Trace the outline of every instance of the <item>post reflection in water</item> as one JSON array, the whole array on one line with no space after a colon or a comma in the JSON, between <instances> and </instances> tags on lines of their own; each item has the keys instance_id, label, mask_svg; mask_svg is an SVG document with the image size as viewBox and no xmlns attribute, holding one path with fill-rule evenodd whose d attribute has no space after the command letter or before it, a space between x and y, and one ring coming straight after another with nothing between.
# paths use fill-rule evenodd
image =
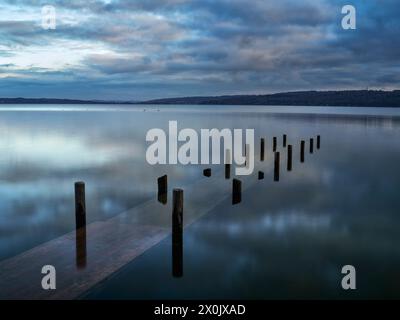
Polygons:
<instances>
[{"instance_id":1,"label":"post reflection in water","mask_svg":"<svg viewBox=\"0 0 400 320\"><path fill-rule=\"evenodd\" d=\"M287 171L292 171L292 152L293 148L292 145L288 145L287 152Z\"/></svg>"},{"instance_id":2,"label":"post reflection in water","mask_svg":"<svg viewBox=\"0 0 400 320\"><path fill-rule=\"evenodd\" d=\"M183 277L183 190L179 189L173 189L173 201L172 224L172 263L173 261L172 271L173 277L178 278Z\"/></svg>"},{"instance_id":3,"label":"post reflection in water","mask_svg":"<svg viewBox=\"0 0 400 320\"><path fill-rule=\"evenodd\" d=\"M303 140L301 141L300 154L300 162L303 163L304 163L305 159L305 141Z\"/></svg>"},{"instance_id":4,"label":"post reflection in water","mask_svg":"<svg viewBox=\"0 0 400 320\"><path fill-rule=\"evenodd\" d=\"M275 182L279 182L280 178L280 152L275 152L274 169L274 180Z\"/></svg>"},{"instance_id":5,"label":"post reflection in water","mask_svg":"<svg viewBox=\"0 0 400 320\"><path fill-rule=\"evenodd\" d=\"M242 199L242 183L241 181L237 179L233 179L232 188L232 205L236 205L241 203Z\"/></svg>"},{"instance_id":6,"label":"post reflection in water","mask_svg":"<svg viewBox=\"0 0 400 320\"><path fill-rule=\"evenodd\" d=\"M87 256L86 235L86 227L84 227L77 230L76 231L76 265L78 269L82 269L86 267L87 263Z\"/></svg>"}]
</instances>

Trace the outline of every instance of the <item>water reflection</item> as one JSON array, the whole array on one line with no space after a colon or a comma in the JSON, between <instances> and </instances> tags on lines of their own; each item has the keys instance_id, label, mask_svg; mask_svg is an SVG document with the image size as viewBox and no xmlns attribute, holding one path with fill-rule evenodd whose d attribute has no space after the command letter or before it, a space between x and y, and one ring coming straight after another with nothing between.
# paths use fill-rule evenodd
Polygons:
<instances>
[{"instance_id":1,"label":"water reflection","mask_svg":"<svg viewBox=\"0 0 400 320\"><path fill-rule=\"evenodd\" d=\"M86 236L86 227L84 227L77 230L76 231L76 264L78 269L82 269L86 267L87 261L87 257Z\"/></svg>"},{"instance_id":2,"label":"water reflection","mask_svg":"<svg viewBox=\"0 0 400 320\"><path fill-rule=\"evenodd\" d=\"M305 159L305 142L303 139L300 143L300 162L303 163L304 163Z\"/></svg>"},{"instance_id":3,"label":"water reflection","mask_svg":"<svg viewBox=\"0 0 400 320\"><path fill-rule=\"evenodd\" d=\"M280 178L280 152L275 152L274 169L274 180L275 182L279 182Z\"/></svg>"},{"instance_id":4,"label":"water reflection","mask_svg":"<svg viewBox=\"0 0 400 320\"><path fill-rule=\"evenodd\" d=\"M173 202L172 225L172 273L173 277L178 278L183 277L183 190L178 189L174 189L173 194Z\"/></svg>"},{"instance_id":5,"label":"water reflection","mask_svg":"<svg viewBox=\"0 0 400 320\"><path fill-rule=\"evenodd\" d=\"M310 154L313 154L314 152L314 139L312 138L310 138L309 143L309 148Z\"/></svg>"},{"instance_id":6,"label":"water reflection","mask_svg":"<svg viewBox=\"0 0 400 320\"><path fill-rule=\"evenodd\" d=\"M288 145L287 152L287 171L292 171L292 153L293 147L292 145Z\"/></svg>"},{"instance_id":7,"label":"water reflection","mask_svg":"<svg viewBox=\"0 0 400 320\"><path fill-rule=\"evenodd\" d=\"M232 205L236 205L241 203L242 201L242 183L241 181L237 179L233 179L232 186Z\"/></svg>"},{"instance_id":8,"label":"water reflection","mask_svg":"<svg viewBox=\"0 0 400 320\"><path fill-rule=\"evenodd\" d=\"M339 288L341 266L349 263L359 266L362 273L356 297L399 297L400 287L393 279L397 279L400 262L398 246L400 239L400 203L398 199L400 151L400 121L396 118L383 118L358 116L282 115L258 113L252 108L247 112L200 111L184 112L104 112L74 112L64 113L54 112L2 113L0 124L0 258L11 256L70 231L74 230L73 183L80 178L92 186L87 191L88 222L107 219L148 199L154 198L157 177L167 174L172 188L183 185L201 177L199 167L165 166L148 166L144 159L146 131L151 128L166 128L170 119L177 119L181 127L202 128L255 128L257 137L288 136L294 147L294 170L280 170L280 183L273 183L274 161L270 147L254 172L263 171L268 178L242 190L241 206L232 206L230 197L216 206L206 218L200 220L185 231L185 277L175 282L170 273L171 249L169 240L160 244L133 262L88 297L102 298L284 298L347 298ZM318 135L323 136L323 148L300 167L295 167L303 153L299 140ZM85 256L85 241L77 235L77 263ZM288 152L280 152L280 162L287 163ZM375 170L378 162L381 170Z\"/></svg>"}]
</instances>

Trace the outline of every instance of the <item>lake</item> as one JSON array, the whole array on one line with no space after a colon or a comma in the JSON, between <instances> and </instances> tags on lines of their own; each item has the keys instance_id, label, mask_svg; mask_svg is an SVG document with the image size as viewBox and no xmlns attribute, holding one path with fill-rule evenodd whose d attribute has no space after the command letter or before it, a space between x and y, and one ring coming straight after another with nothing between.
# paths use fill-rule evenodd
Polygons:
<instances>
[{"instance_id":1,"label":"lake","mask_svg":"<svg viewBox=\"0 0 400 320\"><path fill-rule=\"evenodd\" d=\"M148 144L145 139L147 131L153 128L168 130L168 121L176 119L180 128L207 129L255 129L257 153L261 136L266 138L266 162L256 161L256 173L246 181L241 204L233 206L229 195L212 204L212 209L184 231L183 278L173 278L171 268L171 236L165 239L80 297L87 299L306 299L400 298L400 110L387 108L226 106L88 105L60 106L2 105L0 112L0 260L4 260L75 230L74 181L84 180L86 184L87 224L110 219L156 197L157 178L165 174L169 176L169 188L179 187L189 189L194 182L202 179L203 166L164 165L150 166L144 157ZM357 291L344 291L341 286L341 268L351 264L357 269ZM278 149L282 152L280 182L273 180L273 157L271 146L273 137L278 137ZM293 145L293 171L286 171L286 150L282 146L282 134L287 134L289 144ZM224 183L223 170L217 166L209 166L215 171L204 194L212 193L218 182ZM308 140L321 135L321 148L309 154ZM299 149L301 139L307 142L305 162L300 164ZM255 177L258 170L265 171L265 179L260 181Z\"/></svg>"}]
</instances>

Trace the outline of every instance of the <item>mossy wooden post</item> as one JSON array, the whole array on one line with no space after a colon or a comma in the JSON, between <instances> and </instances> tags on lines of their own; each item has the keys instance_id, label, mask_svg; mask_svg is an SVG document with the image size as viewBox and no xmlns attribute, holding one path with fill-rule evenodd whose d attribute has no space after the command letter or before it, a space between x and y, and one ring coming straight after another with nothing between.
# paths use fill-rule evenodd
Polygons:
<instances>
[{"instance_id":1,"label":"mossy wooden post","mask_svg":"<svg viewBox=\"0 0 400 320\"><path fill-rule=\"evenodd\" d=\"M86 227L86 212L85 191L85 183L83 182L76 182L75 185L75 214L76 226L76 230Z\"/></svg>"},{"instance_id":2,"label":"mossy wooden post","mask_svg":"<svg viewBox=\"0 0 400 320\"><path fill-rule=\"evenodd\" d=\"M292 145L288 145L287 152L287 169L288 171L292 171Z\"/></svg>"},{"instance_id":3,"label":"mossy wooden post","mask_svg":"<svg viewBox=\"0 0 400 320\"><path fill-rule=\"evenodd\" d=\"M283 136L283 147L285 148L287 145L287 136L285 133Z\"/></svg>"},{"instance_id":4,"label":"mossy wooden post","mask_svg":"<svg viewBox=\"0 0 400 320\"><path fill-rule=\"evenodd\" d=\"M309 149L311 155L312 153L313 155L314 149L314 139L312 138L310 138L310 151Z\"/></svg>"},{"instance_id":5,"label":"mossy wooden post","mask_svg":"<svg viewBox=\"0 0 400 320\"><path fill-rule=\"evenodd\" d=\"M168 179L167 175L165 175L163 176L158 178L158 201L164 204L168 203L167 202L168 192Z\"/></svg>"},{"instance_id":6,"label":"mossy wooden post","mask_svg":"<svg viewBox=\"0 0 400 320\"><path fill-rule=\"evenodd\" d=\"M184 200L183 195L183 190L179 189L173 189L173 202L172 225L172 248L173 270L173 277L183 277L183 204Z\"/></svg>"},{"instance_id":7,"label":"mossy wooden post","mask_svg":"<svg viewBox=\"0 0 400 320\"><path fill-rule=\"evenodd\" d=\"M263 161L265 160L265 139L263 138L261 138L261 143L260 156L260 160Z\"/></svg>"},{"instance_id":8,"label":"mossy wooden post","mask_svg":"<svg viewBox=\"0 0 400 320\"><path fill-rule=\"evenodd\" d=\"M274 181L279 181L280 171L280 154L279 152L275 152L275 156L274 169Z\"/></svg>"},{"instance_id":9,"label":"mossy wooden post","mask_svg":"<svg viewBox=\"0 0 400 320\"><path fill-rule=\"evenodd\" d=\"M321 144L321 138L319 134L317 137L317 148L319 151Z\"/></svg>"},{"instance_id":10,"label":"mossy wooden post","mask_svg":"<svg viewBox=\"0 0 400 320\"><path fill-rule=\"evenodd\" d=\"M273 137L273 152L276 152L277 148L277 137Z\"/></svg>"},{"instance_id":11,"label":"mossy wooden post","mask_svg":"<svg viewBox=\"0 0 400 320\"><path fill-rule=\"evenodd\" d=\"M232 204L235 205L240 203L241 201L242 183L241 181L237 179L233 179L232 199Z\"/></svg>"},{"instance_id":12,"label":"mossy wooden post","mask_svg":"<svg viewBox=\"0 0 400 320\"><path fill-rule=\"evenodd\" d=\"M212 173L212 172L211 168L208 168L203 171L203 175L206 177L211 177Z\"/></svg>"},{"instance_id":13,"label":"mossy wooden post","mask_svg":"<svg viewBox=\"0 0 400 320\"><path fill-rule=\"evenodd\" d=\"M225 153L225 179L230 179L231 173L231 165L232 161L231 150L226 150Z\"/></svg>"},{"instance_id":14,"label":"mossy wooden post","mask_svg":"<svg viewBox=\"0 0 400 320\"><path fill-rule=\"evenodd\" d=\"M301 142L300 159L301 163L304 163L305 159L305 142L303 139Z\"/></svg>"}]
</instances>

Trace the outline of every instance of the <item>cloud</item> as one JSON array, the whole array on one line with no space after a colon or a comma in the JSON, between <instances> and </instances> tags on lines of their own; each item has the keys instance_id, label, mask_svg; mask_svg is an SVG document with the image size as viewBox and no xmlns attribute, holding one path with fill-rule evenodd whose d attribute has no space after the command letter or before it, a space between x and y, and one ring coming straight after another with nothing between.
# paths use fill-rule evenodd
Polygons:
<instances>
[{"instance_id":1,"label":"cloud","mask_svg":"<svg viewBox=\"0 0 400 320\"><path fill-rule=\"evenodd\" d=\"M83 87L99 88L95 94L103 93L105 98L145 99L167 96L182 96L196 94L264 93L289 90L373 88L398 88L400 44L397 40L400 29L400 8L395 0L379 1L352 1L357 9L358 29L345 31L341 27L341 7L348 2L329 0L285 0L277 1L255 0L250 2L243 0L136 0L52 1L57 11L57 29L53 31L40 29L40 10L45 1L6 1L2 5L2 11L7 12L0 21L0 65L15 64L13 73L8 69L7 86L0 86L0 95L18 92L25 94L46 95L38 84L46 83L46 91L64 97L87 98L91 95ZM32 91L25 91L28 77ZM80 85L82 78L89 81L84 87ZM7 73L2 66L0 72Z\"/></svg>"}]
</instances>

